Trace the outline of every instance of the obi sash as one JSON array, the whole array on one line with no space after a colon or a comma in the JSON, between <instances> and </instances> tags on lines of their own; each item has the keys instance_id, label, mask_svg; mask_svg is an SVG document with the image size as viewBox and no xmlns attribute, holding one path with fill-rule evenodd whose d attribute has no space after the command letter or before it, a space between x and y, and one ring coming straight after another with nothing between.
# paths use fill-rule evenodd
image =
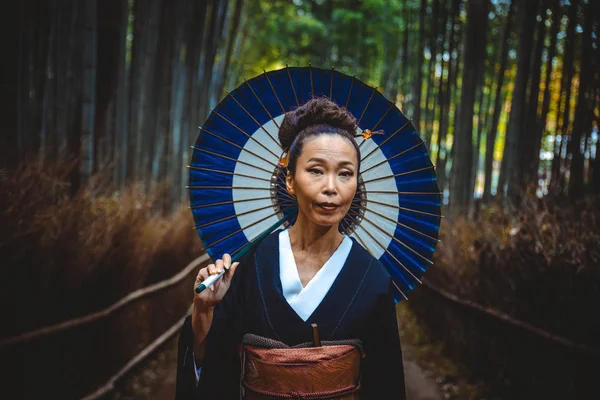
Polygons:
<instances>
[{"instance_id":1,"label":"obi sash","mask_svg":"<svg viewBox=\"0 0 600 400\"><path fill-rule=\"evenodd\" d=\"M245 334L240 348L242 397L245 400L295 399L338 399L342 400L359 399L361 359L365 356L361 341L357 339L319 342L317 347L313 341L291 347L281 342L251 334Z\"/></svg>"}]
</instances>

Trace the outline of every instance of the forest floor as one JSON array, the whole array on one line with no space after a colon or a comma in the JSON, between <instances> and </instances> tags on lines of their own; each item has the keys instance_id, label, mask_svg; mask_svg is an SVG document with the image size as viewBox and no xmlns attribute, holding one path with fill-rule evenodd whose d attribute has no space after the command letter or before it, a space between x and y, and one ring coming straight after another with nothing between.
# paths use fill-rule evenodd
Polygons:
<instances>
[{"instance_id":1,"label":"forest floor","mask_svg":"<svg viewBox=\"0 0 600 400\"><path fill-rule=\"evenodd\" d=\"M481 400L485 398L481 394L481 386L469 382L461 376L461 369L443 356L439 347L428 343L422 331L407 306L402 303L398 306L398 317L401 328L401 336L407 396L407 400ZM164 345L141 365L116 385L115 391L106 399L115 400L173 400L175 393L177 353L177 336Z\"/></svg>"}]
</instances>

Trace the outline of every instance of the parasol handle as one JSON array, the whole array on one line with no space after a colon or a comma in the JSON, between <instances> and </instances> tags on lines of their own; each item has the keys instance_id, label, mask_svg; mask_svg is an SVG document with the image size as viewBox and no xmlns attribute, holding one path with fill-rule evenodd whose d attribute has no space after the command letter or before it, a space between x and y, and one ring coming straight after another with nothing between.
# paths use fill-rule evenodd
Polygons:
<instances>
[{"instance_id":1,"label":"parasol handle","mask_svg":"<svg viewBox=\"0 0 600 400\"><path fill-rule=\"evenodd\" d=\"M284 213L284 216L266 230L251 241L245 244L237 254L232 257L232 264L238 261L267 236L283 223L289 220L297 212L295 207ZM200 293L211 285L227 272L228 269L224 269L218 274L211 275L207 278L195 288L195 292L199 294Z\"/></svg>"}]
</instances>

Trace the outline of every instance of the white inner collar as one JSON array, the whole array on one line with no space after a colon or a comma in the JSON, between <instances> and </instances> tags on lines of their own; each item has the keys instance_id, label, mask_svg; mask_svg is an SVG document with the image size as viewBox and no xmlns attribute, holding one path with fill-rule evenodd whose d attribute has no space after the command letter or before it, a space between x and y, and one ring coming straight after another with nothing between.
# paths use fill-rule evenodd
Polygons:
<instances>
[{"instance_id":1,"label":"white inner collar","mask_svg":"<svg viewBox=\"0 0 600 400\"><path fill-rule=\"evenodd\" d=\"M303 287L299 276L292 249L288 228L279 233L279 254L280 278L285 299L301 318L306 321L322 301L340 272L347 258L352 246L352 241L348 236L344 236L343 241L329 259L308 283L305 288Z\"/></svg>"}]
</instances>

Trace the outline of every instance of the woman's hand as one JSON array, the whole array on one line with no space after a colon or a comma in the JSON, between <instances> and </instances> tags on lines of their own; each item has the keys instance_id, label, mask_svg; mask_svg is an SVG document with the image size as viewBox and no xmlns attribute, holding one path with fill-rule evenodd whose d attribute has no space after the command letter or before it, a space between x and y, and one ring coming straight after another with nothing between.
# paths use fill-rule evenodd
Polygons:
<instances>
[{"instance_id":1,"label":"woman's hand","mask_svg":"<svg viewBox=\"0 0 600 400\"><path fill-rule=\"evenodd\" d=\"M239 262L231 263L231 258L229 254L225 254L221 259L200 270L196 278L194 285L194 305L192 315L192 328L194 335L194 341L193 346L196 365L201 365L204 354L205 346L205 340L212 324L213 312L214 307L222 300L229 288L234 274ZM199 294L195 292L195 288L203 282L209 275L218 274L222 271L227 268L227 272L210 286Z\"/></svg>"},{"instance_id":2,"label":"woman's hand","mask_svg":"<svg viewBox=\"0 0 600 400\"><path fill-rule=\"evenodd\" d=\"M221 301L229 288L234 274L239 262L231 263L231 256L225 253L222 258L200 270L196 278L194 285L194 289L204 281L208 276L221 273L225 269L227 270L222 277L218 279L210 286L198 294L194 291L194 311L199 312L208 311L213 309L215 305Z\"/></svg>"}]
</instances>

